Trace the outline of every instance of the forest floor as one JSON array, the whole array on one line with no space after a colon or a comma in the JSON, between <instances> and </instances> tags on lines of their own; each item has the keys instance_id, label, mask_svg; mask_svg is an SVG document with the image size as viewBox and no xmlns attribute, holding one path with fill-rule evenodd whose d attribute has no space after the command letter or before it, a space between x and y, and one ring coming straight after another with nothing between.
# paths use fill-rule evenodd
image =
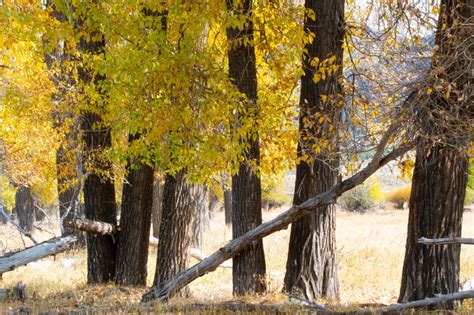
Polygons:
<instances>
[{"instance_id":1,"label":"forest floor","mask_svg":"<svg viewBox=\"0 0 474 315\"><path fill-rule=\"evenodd\" d=\"M354 310L369 305L383 305L395 303L399 288L404 252L408 214L408 210L396 210L386 205L385 209L379 207L364 213L354 213L338 210L337 217L337 236L341 298L337 303L332 301L321 301L340 311ZM133 311L137 309L140 298L147 288L139 287L117 287L112 284L101 286L86 286L86 254L85 250L64 253L38 261L4 274L0 284L0 288L10 288L20 281L27 287L28 298L25 302L15 301L0 302L0 313L9 313L24 306L37 312L53 311L58 312ZM167 306L155 306L155 312L169 312L206 309L213 313L222 309L228 309L267 312L270 306L288 313L293 308L298 307L296 303L288 303L289 298L280 293L284 276L289 235L289 228L271 235L264 240L268 278L268 294L257 297L232 298L232 269L220 268L190 284L191 298L173 298ZM209 233L201 250L209 254L223 245L231 238L231 230L223 224L223 213L219 212L211 222ZM463 246L461 256L461 283L474 276L474 246ZM18 233L7 225L1 225L0 230L0 239L4 248L10 251L24 246ZM463 237L474 237L474 211L465 211ZM148 285L151 285L156 261L156 249L152 248L149 258ZM264 213L264 220L269 220L285 209L276 209ZM468 312L474 310L472 301L466 301L461 309ZM33 235L42 240L52 237L46 233L38 231ZM190 263L195 264L195 260L191 259Z\"/></svg>"}]
</instances>

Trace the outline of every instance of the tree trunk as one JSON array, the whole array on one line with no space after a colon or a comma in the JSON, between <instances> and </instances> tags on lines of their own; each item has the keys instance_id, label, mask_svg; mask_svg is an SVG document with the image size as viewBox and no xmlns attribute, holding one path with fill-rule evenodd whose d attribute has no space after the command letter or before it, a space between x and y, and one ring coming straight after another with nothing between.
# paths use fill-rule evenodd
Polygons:
<instances>
[{"instance_id":1,"label":"tree trunk","mask_svg":"<svg viewBox=\"0 0 474 315\"><path fill-rule=\"evenodd\" d=\"M209 217L210 219L214 219L215 217L219 202L219 199L217 195L211 189L209 195Z\"/></svg>"},{"instance_id":2,"label":"tree trunk","mask_svg":"<svg viewBox=\"0 0 474 315\"><path fill-rule=\"evenodd\" d=\"M116 283L126 285L146 285L149 236L150 232L153 195L153 183L154 171L152 167L141 162L137 162L133 168L130 162L127 168L126 180L123 185L122 204L122 208L120 220L120 230L117 251Z\"/></svg>"},{"instance_id":3,"label":"tree trunk","mask_svg":"<svg viewBox=\"0 0 474 315\"><path fill-rule=\"evenodd\" d=\"M29 187L24 186L20 186L17 190L15 196L15 205L14 212L19 220L19 225L24 231L29 232L32 230L35 219L35 209L33 203L33 199L31 195L31 191Z\"/></svg>"},{"instance_id":4,"label":"tree trunk","mask_svg":"<svg viewBox=\"0 0 474 315\"><path fill-rule=\"evenodd\" d=\"M336 183L338 163L336 155L338 146L337 139L337 132L339 120L339 111L342 89L339 80L342 73L342 48L344 32L344 0L329 0L323 1L305 0L305 9L311 9L316 15L316 21L305 15L304 32L313 34L315 38L311 43L306 44L303 59L304 74L301 81L298 156L311 158L307 163L304 159L297 166L293 205L299 205L310 198L330 189ZM337 269L335 233L335 205L325 205L308 216L293 223L291 228L290 241L284 284L284 291L300 295L306 299L313 300L320 297L339 298L339 285ZM314 63L315 57L321 62L335 56L334 64L338 67L334 74L324 79L317 80L320 65ZM306 126L306 121L318 121L318 117L330 118L329 125L317 124L312 127ZM321 146L320 152L314 152L314 146Z\"/></svg>"},{"instance_id":5,"label":"tree trunk","mask_svg":"<svg viewBox=\"0 0 474 315\"><path fill-rule=\"evenodd\" d=\"M54 106L53 115L53 125L55 129L67 128L63 141L58 148L56 152L56 162L57 184L59 211L59 222L62 236L70 235L76 231L63 225L73 219L77 213L79 206L79 196L78 182L81 176L77 148L79 142L78 135L78 123L77 119L70 125L65 125L66 120L73 120L74 116L68 106L72 102L68 93L75 88L76 84L70 69L64 66L65 61L72 61L73 56L65 52L69 49L67 41L48 43L48 38L44 38L43 42L45 46L49 46L51 52L44 55L45 62L51 73L51 79L54 83L57 92L52 95L52 102ZM51 9L51 15L60 22L64 22L67 18L65 14L59 10L52 0L46 0L45 5ZM79 242L85 244L84 234L76 230ZM59 48L61 45L65 46L63 49Z\"/></svg>"},{"instance_id":6,"label":"tree trunk","mask_svg":"<svg viewBox=\"0 0 474 315\"><path fill-rule=\"evenodd\" d=\"M80 176L71 176L71 174L64 174L66 168L76 167L79 168L78 161L75 159L71 159L70 155L75 153L74 149L68 152L67 153L62 145L56 152L57 180L57 185L59 209L59 217L62 236L70 235L75 233L77 237L79 246L85 245L85 235L81 232L68 227L64 223L69 221L76 217L81 215L79 201L80 203L79 192L76 178Z\"/></svg>"},{"instance_id":7,"label":"tree trunk","mask_svg":"<svg viewBox=\"0 0 474 315\"><path fill-rule=\"evenodd\" d=\"M467 181L468 160L467 155L460 155L455 148L439 145L432 146L421 139L417 151L417 155L412 184L412 191L410 199L408 231L399 302L406 302L419 300L439 294L447 294L459 291L460 252L461 244L453 244L430 246L418 243L418 239L422 237L430 238L461 237L463 210L463 203ZM454 308L455 304L451 302L445 307Z\"/></svg>"},{"instance_id":8,"label":"tree trunk","mask_svg":"<svg viewBox=\"0 0 474 315\"><path fill-rule=\"evenodd\" d=\"M162 210L163 196L163 190L164 186L161 182L161 177L159 174L155 176L154 183L153 192L152 215L153 236L159 238L159 234L161 219Z\"/></svg>"},{"instance_id":9,"label":"tree trunk","mask_svg":"<svg viewBox=\"0 0 474 315\"><path fill-rule=\"evenodd\" d=\"M103 125L102 118L97 114L86 110L82 115L82 125L84 144L83 155L84 171L87 175L84 186L85 217L90 220L101 221L115 225L117 224L117 210L114 185L112 178L112 168L110 163L104 155L105 150L111 147L111 137L109 128ZM114 281L116 265L116 243L113 236L107 235L99 236L87 235L88 270L87 283L92 284ZM103 39L87 41L82 37L80 42L80 49L87 54L102 54L105 47L105 41L100 34L94 33L90 37ZM79 68L79 79L84 84L95 84L97 88L100 81L104 79L100 74L93 75L89 69Z\"/></svg>"},{"instance_id":10,"label":"tree trunk","mask_svg":"<svg viewBox=\"0 0 474 315\"><path fill-rule=\"evenodd\" d=\"M234 240L262 223L261 204L261 184L260 179L253 165L259 165L260 155L258 132L256 122L258 113L257 100L257 80L255 51L253 41L252 0L241 1L227 0L227 8L231 14L246 20L243 29L229 27L227 31L227 37L231 47L228 53L229 63L229 76L238 89L246 96L246 105L239 109L237 120L244 119L251 119L253 127L247 136L238 140L249 147L244 153L244 161L239 166L237 174L232 176L232 230ZM233 259L233 295L240 295L262 293L266 290L265 276L266 270L263 242L259 239L255 244L241 252Z\"/></svg>"},{"instance_id":11,"label":"tree trunk","mask_svg":"<svg viewBox=\"0 0 474 315\"><path fill-rule=\"evenodd\" d=\"M232 190L231 190L224 188L223 194L224 200L224 209L225 223L226 225L230 225L232 222Z\"/></svg>"},{"instance_id":12,"label":"tree trunk","mask_svg":"<svg viewBox=\"0 0 474 315\"><path fill-rule=\"evenodd\" d=\"M3 199L3 192L2 188L3 180L3 165L4 149L2 145L3 144L1 138L0 139L0 213L2 213L6 210L4 210ZM0 224L3 224L7 222L6 218L4 218L1 214L0 217ZM1 276L0 278L1 280Z\"/></svg>"},{"instance_id":13,"label":"tree trunk","mask_svg":"<svg viewBox=\"0 0 474 315\"><path fill-rule=\"evenodd\" d=\"M193 218L193 224L192 231L193 235L192 240L192 245L201 249L203 244L205 234L209 228L209 191L206 185L194 185L193 194L192 198L196 208L194 217Z\"/></svg>"},{"instance_id":14,"label":"tree trunk","mask_svg":"<svg viewBox=\"0 0 474 315\"><path fill-rule=\"evenodd\" d=\"M193 218L195 214L195 205L193 199L193 186L187 183L185 176L185 171L183 169L174 175L166 175L163 193L162 218L160 229L156 270L153 285L161 284L179 273L185 270L190 248L192 235L191 230Z\"/></svg>"},{"instance_id":15,"label":"tree trunk","mask_svg":"<svg viewBox=\"0 0 474 315\"><path fill-rule=\"evenodd\" d=\"M412 190L409 203L409 217L406 248L399 302L407 302L459 291L460 251L460 244L454 244L431 246L417 243L419 238L432 238L461 237L463 206L468 177L468 149L472 134L473 118L472 101L474 78L467 69L472 69L472 47L462 45L472 37L472 17L474 13L474 0L442 0L436 35L436 43L437 49L433 57L430 85L435 87L435 92L427 96L427 100L419 105L417 113L421 126L412 183ZM457 304L451 301L442 306L452 310Z\"/></svg>"}]
</instances>

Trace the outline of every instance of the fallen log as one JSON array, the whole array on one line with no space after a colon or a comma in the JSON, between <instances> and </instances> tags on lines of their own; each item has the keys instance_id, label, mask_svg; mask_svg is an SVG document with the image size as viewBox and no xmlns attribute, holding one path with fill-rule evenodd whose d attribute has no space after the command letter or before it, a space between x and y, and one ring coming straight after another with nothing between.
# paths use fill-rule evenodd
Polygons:
<instances>
[{"instance_id":1,"label":"fallen log","mask_svg":"<svg viewBox=\"0 0 474 315\"><path fill-rule=\"evenodd\" d=\"M404 303L395 304L385 307L375 309L371 310L376 313L387 313L400 312L407 309L436 305L457 300L467 299L470 298L474 298L474 290L468 290L470 291L465 291L443 295L439 295L435 297L428 298L421 300Z\"/></svg>"},{"instance_id":2,"label":"fallen log","mask_svg":"<svg viewBox=\"0 0 474 315\"><path fill-rule=\"evenodd\" d=\"M18 252L10 253L0 257L0 274L9 271L13 270L18 267L26 265L31 262L38 260L51 255L57 254L72 248L77 241L77 236L72 235L59 238L54 238L38 244L27 248Z\"/></svg>"},{"instance_id":3,"label":"fallen log","mask_svg":"<svg viewBox=\"0 0 474 315\"><path fill-rule=\"evenodd\" d=\"M455 244L459 244L474 245L474 238L462 238L458 237L446 238L441 238L431 239L422 237L418 239L418 243L428 245L434 245Z\"/></svg>"},{"instance_id":4,"label":"fallen log","mask_svg":"<svg viewBox=\"0 0 474 315\"><path fill-rule=\"evenodd\" d=\"M157 299L162 301L166 301L181 289L196 279L214 270L223 262L235 256L244 249L248 248L252 244L268 235L285 228L287 226L298 219L310 213L323 205L333 204L341 194L361 184L376 171L390 161L404 154L414 147L415 141L407 142L394 149L389 153L384 156L384 152L390 139L395 136L399 128L396 123L388 128L377 147L374 156L368 165L359 172L347 179L337 184L327 191L312 198L297 206L292 207L272 220L268 221L249 231L240 237L230 241L224 246L208 257L192 267L178 274L164 283L160 283L142 296L142 303Z\"/></svg>"},{"instance_id":5,"label":"fallen log","mask_svg":"<svg viewBox=\"0 0 474 315\"><path fill-rule=\"evenodd\" d=\"M64 223L67 227L75 229L86 232L90 234L101 235L108 235L117 233L118 229L117 226L106 222L99 221L95 221L84 218L76 218Z\"/></svg>"},{"instance_id":6,"label":"fallen log","mask_svg":"<svg viewBox=\"0 0 474 315\"><path fill-rule=\"evenodd\" d=\"M199 261L201 261L207 258L208 256L200 250L196 248L191 248L190 251L190 256L194 258ZM160 241L156 238L152 236L150 236L149 241L150 245L156 247L158 247L158 242ZM232 268L232 262L228 261L226 261L219 265L219 267L224 268Z\"/></svg>"}]
</instances>

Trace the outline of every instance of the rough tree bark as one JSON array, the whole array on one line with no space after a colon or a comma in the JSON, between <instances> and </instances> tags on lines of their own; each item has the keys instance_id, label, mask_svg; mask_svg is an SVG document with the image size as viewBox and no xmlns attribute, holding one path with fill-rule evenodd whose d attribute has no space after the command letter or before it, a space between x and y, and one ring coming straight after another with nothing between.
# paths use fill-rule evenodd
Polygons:
<instances>
[{"instance_id":1,"label":"rough tree bark","mask_svg":"<svg viewBox=\"0 0 474 315\"><path fill-rule=\"evenodd\" d=\"M87 219L101 221L115 225L117 224L117 208L115 198L114 182L111 178L112 172L111 165L104 155L104 151L111 146L111 137L109 128L105 126L99 114L85 110L82 114L82 128L84 144L83 155L84 170L87 175L84 185L85 216ZM116 241L111 235L103 235L99 236L87 235L87 271L87 284L105 283L114 280L116 264ZM93 30L90 37L94 40L88 40L82 37L78 46L83 53L92 55L103 54L105 47L105 39L98 32ZM99 82L104 79L100 74L92 74L92 70L82 66L79 70L79 80L84 84L94 84L100 92Z\"/></svg>"},{"instance_id":2,"label":"rough tree bark","mask_svg":"<svg viewBox=\"0 0 474 315\"><path fill-rule=\"evenodd\" d=\"M298 205L312 197L330 189L336 182L338 174L338 160L334 153L338 150L337 135L340 109L340 94L342 90L339 80L342 73L342 63L344 27L344 0L327 0L323 1L305 0L305 10L312 10L316 15L315 21L306 13L304 27L306 33L314 34L314 40L305 46L306 51L303 56L304 74L301 79L298 156L305 156L311 159L307 162L303 160L297 166L293 205ZM310 301L320 297L339 298L339 288L337 268L335 234L335 206L330 204L316 210L307 217L301 219L292 224L289 249L284 282L284 291L300 295ZM314 64L315 57L321 62L335 56L334 64L338 67L334 74L324 79L316 80L314 76L319 74L319 64ZM330 126L315 124L313 128L306 125L306 121L317 122L319 117L330 119ZM316 145L322 146L322 153L315 153L312 148ZM328 97L322 100L322 96Z\"/></svg>"},{"instance_id":3,"label":"rough tree bark","mask_svg":"<svg viewBox=\"0 0 474 315\"><path fill-rule=\"evenodd\" d=\"M193 187L186 182L185 171L181 170L174 175L166 175L163 194L162 215L160 229L156 270L153 284L157 285L166 281L186 269L186 265L188 258L192 236L191 230L193 218L195 214L195 205L193 199Z\"/></svg>"},{"instance_id":4,"label":"rough tree bark","mask_svg":"<svg viewBox=\"0 0 474 315\"><path fill-rule=\"evenodd\" d=\"M223 193L224 211L225 223L226 225L230 225L232 222L232 190L230 190L224 187Z\"/></svg>"},{"instance_id":5,"label":"rough tree bark","mask_svg":"<svg viewBox=\"0 0 474 315\"><path fill-rule=\"evenodd\" d=\"M202 184L203 185L195 184L194 187L192 196L195 207L195 214L193 218L192 231L193 234L192 239L192 245L196 247L201 248L203 244L205 234L209 228L209 218L210 214L209 207L209 191L207 186Z\"/></svg>"},{"instance_id":6,"label":"rough tree bark","mask_svg":"<svg viewBox=\"0 0 474 315\"><path fill-rule=\"evenodd\" d=\"M239 166L238 173L232 176L232 224L233 238L239 237L262 223L261 204L261 184L260 179L252 165L259 165L260 153L258 133L255 123L257 116L257 80L255 51L253 41L252 0L241 1L227 0L228 11L237 18L244 19L243 29L231 27L227 29L227 37L230 44L230 49L228 53L229 65L229 76L238 89L246 96L246 105L239 109L237 120L244 119L251 119L254 126L246 138L238 139L243 143L247 144L248 148L244 153L244 161ZM234 295L261 293L266 290L265 276L266 270L263 243L260 239L252 246L241 252L233 259L233 291Z\"/></svg>"},{"instance_id":7,"label":"rough tree bark","mask_svg":"<svg viewBox=\"0 0 474 315\"><path fill-rule=\"evenodd\" d=\"M159 234L161 219L162 208L163 196L163 190L164 186L161 182L161 177L158 172L155 171L156 176L155 174L153 190L152 214L152 229L153 227L152 233L154 237L158 238Z\"/></svg>"},{"instance_id":8,"label":"rough tree bark","mask_svg":"<svg viewBox=\"0 0 474 315\"><path fill-rule=\"evenodd\" d=\"M417 152L412 184L412 190L409 203L409 214L408 231L399 302L415 301L440 294L452 293L459 291L460 244L429 246L417 243L420 237L430 238L461 237L463 204L467 182L469 161L467 153L473 120L472 100L474 79L468 69L472 69L473 49L464 45L472 35L472 18L474 14L474 0L442 0L436 36L436 44L438 48L433 57L431 76L434 88L449 83L449 88L454 87L456 96L451 96L447 93L437 91L429 96L426 104L422 104L417 113L420 119L422 136L417 145ZM455 308L455 302L448 302L442 307Z\"/></svg>"},{"instance_id":9,"label":"rough tree bark","mask_svg":"<svg viewBox=\"0 0 474 315\"><path fill-rule=\"evenodd\" d=\"M15 196L15 203L14 212L18 219L19 225L24 231L29 232L33 229L33 225L35 220L35 208L33 203L33 199L31 195L31 189L26 186L19 186L16 191Z\"/></svg>"},{"instance_id":10,"label":"rough tree bark","mask_svg":"<svg viewBox=\"0 0 474 315\"><path fill-rule=\"evenodd\" d=\"M218 196L210 189L209 198L209 217L210 219L214 219L216 215L217 207L218 209L219 200Z\"/></svg>"},{"instance_id":11,"label":"rough tree bark","mask_svg":"<svg viewBox=\"0 0 474 315\"><path fill-rule=\"evenodd\" d=\"M150 231L153 196L153 181L154 171L152 167L138 160L134 165L130 161L127 167L127 175L123 185L122 204L120 220L120 230L118 239L117 254L116 277L116 283L127 285L145 285L147 276L148 247L148 243ZM129 141L139 139L140 135L130 136Z\"/></svg>"}]
</instances>

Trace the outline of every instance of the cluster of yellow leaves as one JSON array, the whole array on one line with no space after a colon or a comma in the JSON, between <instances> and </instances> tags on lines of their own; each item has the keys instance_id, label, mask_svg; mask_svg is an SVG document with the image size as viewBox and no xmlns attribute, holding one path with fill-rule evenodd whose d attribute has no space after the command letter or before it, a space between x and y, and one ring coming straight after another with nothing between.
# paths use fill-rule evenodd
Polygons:
<instances>
[{"instance_id":1,"label":"cluster of yellow leaves","mask_svg":"<svg viewBox=\"0 0 474 315\"><path fill-rule=\"evenodd\" d=\"M315 40L314 34L304 32L302 24L304 14L312 20L318 15L291 1L275 1L255 0L253 14L254 38L244 37L245 45L254 45L257 59L258 95L257 111L236 123L235 116L245 98L228 79L227 54L230 47L225 30L230 27L242 28L247 21L228 13L224 1L113 1L54 1L48 8L33 0L7 0L0 5L0 100L1 122L0 136L7 150L5 163L9 179L24 184L53 181L56 174L55 151L64 142L70 127L76 123L75 117L85 110L99 114L104 121L103 128L112 128L113 146L106 156L121 170L128 159L140 159L170 173L185 167L194 181L202 182L224 171L231 172L242 158L246 146L238 141L243 137L257 137L251 130L258 130L261 149L260 175L269 183L279 178L281 172L293 167L296 157L299 87L298 81L302 74L301 59L305 44ZM348 35L344 44L345 52L344 68L361 77L366 81L344 80L344 97L321 96L322 102L337 102L338 107L345 106L341 118L347 127L340 131L347 157L370 146L391 118L391 111L404 93L402 81L410 79L409 74L402 78L389 71L406 47L421 45L420 36L399 36L409 29L418 34L427 15L414 5L401 6L390 1L371 2L364 8L348 0L346 16ZM324 60L312 60L319 70L313 75L316 83L339 71L333 55ZM80 41L102 40L106 42L104 54L91 54L77 48ZM331 133L335 128L331 123L333 117L319 116L308 122ZM96 80L80 84L77 77L81 69L86 69ZM68 57L47 67L45 57L58 53ZM56 112L70 114L71 118L59 124L54 124L53 117ZM313 149L319 151L332 148L320 138ZM367 26L377 25L379 40L372 38ZM383 55L383 75L372 68ZM133 142L128 141L128 134L141 136ZM66 76L70 82L53 82ZM366 89L378 97L367 97ZM411 18L408 22L402 13Z\"/></svg>"}]
</instances>

